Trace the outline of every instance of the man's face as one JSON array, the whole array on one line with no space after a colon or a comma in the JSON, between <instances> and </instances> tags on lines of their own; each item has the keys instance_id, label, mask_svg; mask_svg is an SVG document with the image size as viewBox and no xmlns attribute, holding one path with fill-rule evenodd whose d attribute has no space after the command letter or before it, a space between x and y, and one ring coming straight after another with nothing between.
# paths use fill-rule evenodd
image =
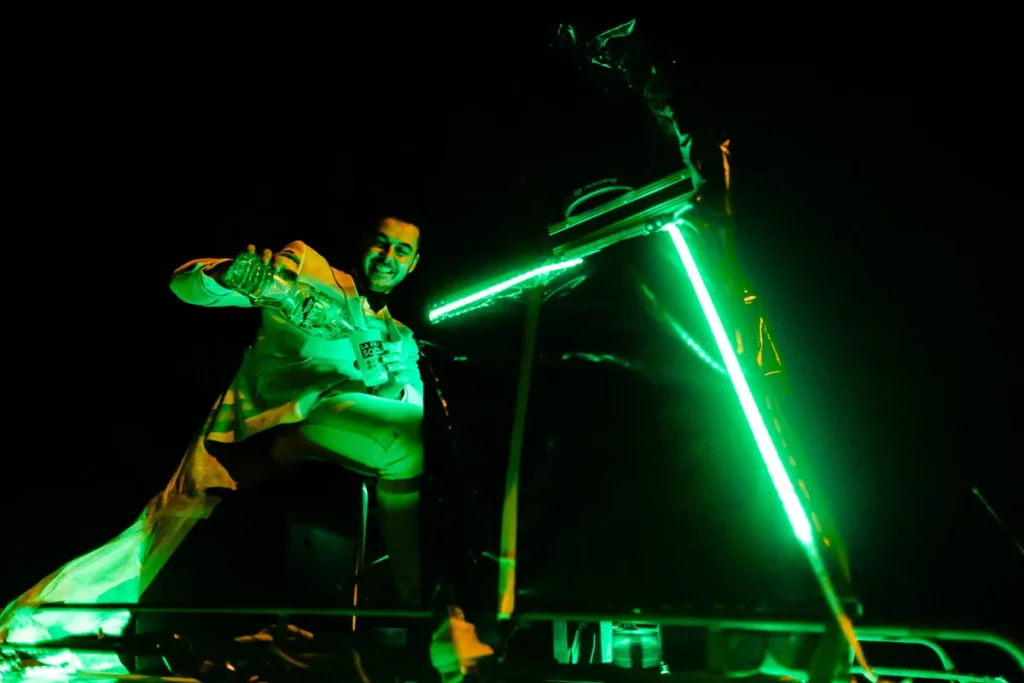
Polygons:
<instances>
[{"instance_id":1,"label":"man's face","mask_svg":"<svg viewBox=\"0 0 1024 683\"><path fill-rule=\"evenodd\" d=\"M363 255L363 267L371 290L378 292L388 292L400 283L408 274L414 270L418 262L419 230L415 225L390 218L382 221L376 233L371 235Z\"/></svg>"}]
</instances>

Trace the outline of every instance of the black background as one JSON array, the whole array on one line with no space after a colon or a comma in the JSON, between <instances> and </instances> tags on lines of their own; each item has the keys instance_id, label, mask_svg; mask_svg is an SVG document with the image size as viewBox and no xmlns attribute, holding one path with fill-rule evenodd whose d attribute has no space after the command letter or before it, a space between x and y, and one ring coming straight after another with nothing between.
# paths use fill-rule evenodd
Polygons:
<instances>
[{"instance_id":1,"label":"black background","mask_svg":"<svg viewBox=\"0 0 1024 683\"><path fill-rule=\"evenodd\" d=\"M119 532L170 475L193 432L252 334L253 319L244 311L199 311L174 300L166 287L171 268L193 257L232 255L248 243L275 248L302 238L333 259L344 260L354 227L376 211L414 211L425 227L423 263L393 307L400 318L421 328L427 300L536 248L566 192L613 169L641 175L666 154L648 113L626 92L604 93L552 66L548 24L523 22L498 28L419 31L374 24L316 58L293 58L269 39L256 50L197 51L187 40L99 42L18 99L24 119L10 134L17 150L8 219L8 424L3 476L6 498L2 595L10 598L64 561ZM649 36L667 65L692 88L702 122L732 137L740 258L763 293L792 377L802 433L852 549L858 588L876 598L874 611L911 616L955 594L962 607L1001 568L1022 560L970 492L976 485L1021 534L1017 439L1016 224L1006 216L1012 196L998 193L1007 109L998 88L953 75L946 63L897 50L865 62L808 49L786 58L695 51L660 25Z\"/></svg>"}]
</instances>

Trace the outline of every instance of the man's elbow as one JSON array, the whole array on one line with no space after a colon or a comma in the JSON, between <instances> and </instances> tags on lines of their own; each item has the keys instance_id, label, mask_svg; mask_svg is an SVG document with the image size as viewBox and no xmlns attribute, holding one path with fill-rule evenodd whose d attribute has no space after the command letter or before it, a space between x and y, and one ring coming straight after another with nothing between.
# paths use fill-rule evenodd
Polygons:
<instances>
[{"instance_id":1,"label":"man's elbow","mask_svg":"<svg viewBox=\"0 0 1024 683\"><path fill-rule=\"evenodd\" d=\"M188 296L190 287L189 277L180 273L175 272L171 278L169 283L169 287L172 293L179 299L187 303L191 303Z\"/></svg>"},{"instance_id":2,"label":"man's elbow","mask_svg":"<svg viewBox=\"0 0 1024 683\"><path fill-rule=\"evenodd\" d=\"M243 297L221 285L219 274L231 259L199 259L185 264L174 271L169 286L176 297L185 303L202 306L244 306Z\"/></svg>"},{"instance_id":3,"label":"man's elbow","mask_svg":"<svg viewBox=\"0 0 1024 683\"><path fill-rule=\"evenodd\" d=\"M217 305L222 297L210 291L203 279L205 275L199 271L190 272L176 272L169 283L170 290L181 301L188 304L202 306Z\"/></svg>"}]
</instances>

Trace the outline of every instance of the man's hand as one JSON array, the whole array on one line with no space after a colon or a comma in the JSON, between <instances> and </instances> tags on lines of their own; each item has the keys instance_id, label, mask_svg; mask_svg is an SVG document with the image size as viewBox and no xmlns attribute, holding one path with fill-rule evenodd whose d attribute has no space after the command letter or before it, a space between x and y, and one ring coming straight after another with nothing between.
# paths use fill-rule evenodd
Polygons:
<instances>
[{"instance_id":1,"label":"man's hand","mask_svg":"<svg viewBox=\"0 0 1024 683\"><path fill-rule=\"evenodd\" d=\"M413 382L418 376L419 371L415 358L403 357L401 353L401 342L384 342L385 352L382 359L389 373L389 381L377 389L377 395L385 398L396 399L400 397L405 386Z\"/></svg>"},{"instance_id":2,"label":"man's hand","mask_svg":"<svg viewBox=\"0 0 1024 683\"><path fill-rule=\"evenodd\" d=\"M268 281L273 277L278 276L284 269L286 261L282 255L273 253L270 249L263 249L260 255L262 262L269 267L264 280ZM223 287L230 288L223 278L235 261L231 260L221 263L207 271L206 275L212 278ZM248 254L257 254L256 246L250 244L235 258L237 259ZM252 283L254 288L258 288L263 282ZM241 292L250 296L253 292Z\"/></svg>"}]
</instances>

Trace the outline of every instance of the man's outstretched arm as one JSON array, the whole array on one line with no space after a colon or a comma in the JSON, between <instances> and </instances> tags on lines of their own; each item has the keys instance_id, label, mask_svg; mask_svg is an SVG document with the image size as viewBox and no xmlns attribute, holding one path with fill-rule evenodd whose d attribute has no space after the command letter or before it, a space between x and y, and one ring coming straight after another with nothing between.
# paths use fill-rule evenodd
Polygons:
<instances>
[{"instance_id":1,"label":"man's outstretched arm","mask_svg":"<svg viewBox=\"0 0 1024 683\"><path fill-rule=\"evenodd\" d=\"M209 258L190 261L175 270L171 280L170 287L173 293L185 303L207 307L252 307L252 302L248 297L224 286L222 277L235 259L219 258ZM265 259L270 258L273 267L299 271L307 248L303 242L293 242L271 257L269 251L265 251ZM255 251L250 245L249 250Z\"/></svg>"},{"instance_id":2,"label":"man's outstretched arm","mask_svg":"<svg viewBox=\"0 0 1024 683\"><path fill-rule=\"evenodd\" d=\"M251 307L252 303L248 297L227 288L222 284L222 277L234 259L199 259L188 262L175 270L170 283L171 290L179 299L189 304L207 307Z\"/></svg>"}]
</instances>

